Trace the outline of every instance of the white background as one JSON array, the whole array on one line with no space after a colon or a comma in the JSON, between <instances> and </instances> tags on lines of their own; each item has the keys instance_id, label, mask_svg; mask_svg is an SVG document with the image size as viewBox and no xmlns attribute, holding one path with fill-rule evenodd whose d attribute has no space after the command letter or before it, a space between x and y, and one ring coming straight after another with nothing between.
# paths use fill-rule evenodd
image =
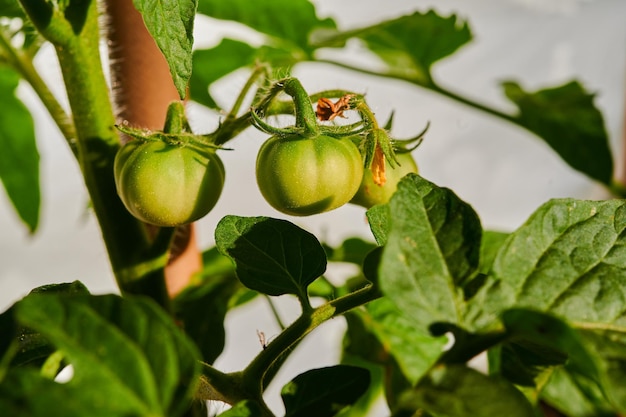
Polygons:
<instances>
[{"instance_id":1,"label":"white background","mask_svg":"<svg viewBox=\"0 0 626 417\"><path fill-rule=\"evenodd\" d=\"M588 91L597 93L596 103L603 113L617 164L621 165L625 70L626 4L623 0L443 0L435 1L404 0L316 0L319 17L332 16L341 28L354 28L415 11L433 8L445 15L453 13L468 20L475 39L456 54L434 65L434 77L440 84L474 100L512 112L515 108L505 99L498 85L501 80L515 79L528 91L559 85L576 77ZM382 121L395 108L395 137L411 137L430 121L431 127L422 146L414 153L423 176L439 185L449 187L475 208L487 229L514 230L541 204L552 197L602 198L606 195L602 187L569 168L539 139L511 125L406 83L356 74L321 64L302 64L293 70L310 92L338 87L367 93L368 101ZM40 154L43 201L39 231L33 236L20 224L4 193L0 191L0 312L37 285L81 280L95 293L117 292L95 218L88 208L88 200L79 170L60 134L26 84L20 87L19 94L34 112ZM250 129L230 144L237 151L221 153L227 169L226 189L215 209L198 226L202 248L210 246L215 223L226 214L285 216L272 210L263 200L255 186L254 158L265 136ZM246 364L260 349L255 330L262 330L269 337L279 332L262 300L229 314L226 353L217 363L222 370L237 370ZM342 320L337 319L317 330L294 354L268 393L270 404L280 410L277 393L283 383L305 369L336 363ZM307 218L289 219L334 244L351 235L369 236L363 209L347 205L332 212ZM254 35L234 24L220 24L204 18L197 24L196 41L200 47L212 46L224 34L246 38ZM226 107L247 77L240 71L220 82L212 92ZM55 92L64 100L52 50L45 47L36 60L45 78L56 86ZM218 122L215 115L193 104L189 110L195 131L208 131ZM278 304L287 321L296 313L293 301L280 299ZM372 59L356 44L351 44L348 56L356 61ZM372 415L385 415L384 406Z\"/></svg>"}]
</instances>

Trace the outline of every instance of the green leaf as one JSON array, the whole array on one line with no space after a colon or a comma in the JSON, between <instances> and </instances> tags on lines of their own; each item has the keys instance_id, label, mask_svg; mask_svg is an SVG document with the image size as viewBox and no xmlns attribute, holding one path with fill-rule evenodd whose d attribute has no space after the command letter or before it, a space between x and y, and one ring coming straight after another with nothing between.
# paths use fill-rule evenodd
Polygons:
<instances>
[{"instance_id":1,"label":"green leaf","mask_svg":"<svg viewBox=\"0 0 626 417\"><path fill-rule=\"evenodd\" d=\"M24 105L15 95L19 80L18 74L9 68L0 66L0 119L0 143L2 143L2 150L0 154L0 177L9 198L23 222L27 225L32 234L38 227L40 205L39 162L39 155L36 144L32 118L28 110Z\"/></svg>"},{"instance_id":2,"label":"green leaf","mask_svg":"<svg viewBox=\"0 0 626 417\"><path fill-rule=\"evenodd\" d=\"M11 367L29 364L42 365L43 363L54 350L54 348L47 339L38 332L23 326L18 323L15 317L15 304L12 307L0 315L0 334L5 335L0 340L0 358L5 357L5 361L0 361L0 364L10 365ZM25 297L29 297L33 294L55 293L59 294L76 295L81 294L86 295L90 293L80 281L76 281L69 283L46 285L34 289ZM3 370L0 367L0 376Z\"/></svg>"},{"instance_id":3,"label":"green leaf","mask_svg":"<svg viewBox=\"0 0 626 417\"><path fill-rule=\"evenodd\" d=\"M168 63L173 80L181 99L186 96L187 85L191 75L192 67L193 25L197 7L197 0L133 0L133 4L142 15L147 29L156 42Z\"/></svg>"},{"instance_id":4,"label":"green leaf","mask_svg":"<svg viewBox=\"0 0 626 417\"><path fill-rule=\"evenodd\" d=\"M502 321L506 328L508 335L519 345L523 345L526 349L526 353L536 353L537 357L531 359L537 361L534 365L564 364L566 357L568 368L593 379L599 380L600 373L596 365L594 357L589 352L583 340L578 333L567 324L558 318L550 315L531 310L521 309L506 310L502 315Z\"/></svg>"},{"instance_id":5,"label":"green leaf","mask_svg":"<svg viewBox=\"0 0 626 417\"><path fill-rule=\"evenodd\" d=\"M566 368L562 367L553 370L548 382L541 391L541 399L555 408L568 417L586 417L590 416L601 417L619 417L613 410L613 407L608 404L606 399L596 383L580 375L569 373Z\"/></svg>"},{"instance_id":6,"label":"green leaf","mask_svg":"<svg viewBox=\"0 0 626 417\"><path fill-rule=\"evenodd\" d=\"M502 84L506 96L517 105L519 112L513 120L535 133L560 155L566 163L575 169L605 184L610 184L613 174L613 163L607 134L602 114L594 105L594 95L587 93L578 82L573 81L558 87L540 90L532 93L524 91L517 83L509 81Z\"/></svg>"},{"instance_id":7,"label":"green leaf","mask_svg":"<svg viewBox=\"0 0 626 417\"><path fill-rule=\"evenodd\" d=\"M307 59L313 49L309 44L309 36L312 31L319 28L335 28L335 23L331 18L321 19L317 17L313 4L307 0L277 0L258 2L251 2L247 0L232 0L228 1L214 0L199 0L198 12L217 19L230 20L246 25L257 31L270 36L270 42L278 45L283 49L292 50L293 54L299 56L299 60Z\"/></svg>"},{"instance_id":8,"label":"green leaf","mask_svg":"<svg viewBox=\"0 0 626 417\"><path fill-rule=\"evenodd\" d=\"M433 337L425 330L416 326L414 321L404 314L387 298L383 298L370 302L366 307L371 321L368 326L370 331L375 335L379 342L387 348L396 361L399 367L409 382L413 385L432 368L443 352L447 341L447 337Z\"/></svg>"},{"instance_id":9,"label":"green leaf","mask_svg":"<svg viewBox=\"0 0 626 417\"><path fill-rule=\"evenodd\" d=\"M490 272L493 262L499 250L509 235L509 233L485 230L482 236L480 255L480 272L486 274Z\"/></svg>"},{"instance_id":10,"label":"green leaf","mask_svg":"<svg viewBox=\"0 0 626 417\"><path fill-rule=\"evenodd\" d=\"M286 410L285 417L332 417L343 408L353 403L368 390L370 382L369 370L362 368L346 365L338 365L334 366L310 370L296 377L282 388L281 394Z\"/></svg>"},{"instance_id":11,"label":"green leaf","mask_svg":"<svg viewBox=\"0 0 626 417\"><path fill-rule=\"evenodd\" d=\"M245 43L229 39L223 39L220 44L213 48L204 50L196 50L193 54L193 69L189 85L189 90L191 98L195 101L213 109L219 109L219 107L211 95L209 90L209 86L220 78L241 67L251 65L254 61L256 50Z\"/></svg>"},{"instance_id":12,"label":"green leaf","mask_svg":"<svg viewBox=\"0 0 626 417\"><path fill-rule=\"evenodd\" d=\"M367 369L370 375L370 385L363 395L355 402L342 410L335 416L340 417L362 417L366 415L371 415L371 410L376 406L378 401L384 393L384 368L381 366L360 358L347 355L342 356L342 364L345 365L355 366Z\"/></svg>"},{"instance_id":13,"label":"green leaf","mask_svg":"<svg viewBox=\"0 0 626 417\"><path fill-rule=\"evenodd\" d=\"M626 321L626 298L623 294L623 289L626 285L626 258L624 249L626 245L626 200L584 201L570 199L556 199L548 202L539 208L527 221L505 241L494 261L490 281L476 298L475 310L483 310L472 319L478 328L492 325L501 312L512 307L524 307L554 314L571 322L615 324L623 328Z\"/></svg>"},{"instance_id":14,"label":"green leaf","mask_svg":"<svg viewBox=\"0 0 626 417\"><path fill-rule=\"evenodd\" d=\"M492 417L536 417L533 409L522 393L506 380L495 377L487 376L463 365L452 365L446 367L442 366L435 369L417 385L414 390L406 394L401 401L401 408L412 409L417 409L421 408L440 417L465 417L469 416Z\"/></svg>"},{"instance_id":15,"label":"green leaf","mask_svg":"<svg viewBox=\"0 0 626 417\"><path fill-rule=\"evenodd\" d=\"M23 10L20 6L18 0L0 0L0 16L12 18L17 17L24 17L24 14Z\"/></svg>"},{"instance_id":16,"label":"green leaf","mask_svg":"<svg viewBox=\"0 0 626 417\"><path fill-rule=\"evenodd\" d=\"M416 12L411 15L403 16L397 19L386 21L377 25L335 35L325 40L321 45L328 44L332 46L333 43L353 37L362 38L371 50L383 59L388 66L388 73L394 77L408 80L417 84L426 85L430 84L431 75L430 70L434 63L452 54L472 39L471 31L467 23L458 19L456 15L442 17L432 10L425 13Z\"/></svg>"},{"instance_id":17,"label":"green leaf","mask_svg":"<svg viewBox=\"0 0 626 417\"><path fill-rule=\"evenodd\" d=\"M389 227L390 218L389 205L387 204L383 204L374 206L367 210L366 214L371 231L378 245L382 246L386 244Z\"/></svg>"},{"instance_id":18,"label":"green leaf","mask_svg":"<svg viewBox=\"0 0 626 417\"><path fill-rule=\"evenodd\" d=\"M415 174L409 174L401 180L395 193L390 202L390 228L379 271L381 289L414 324L425 331L435 322L462 323L464 314L464 302L461 286L477 272L481 235L480 221L472 208L447 189L438 187Z\"/></svg>"},{"instance_id":19,"label":"green leaf","mask_svg":"<svg viewBox=\"0 0 626 417\"><path fill-rule=\"evenodd\" d=\"M594 357L600 364L602 375L601 387L606 397L620 414L626 413L626 386L623 384L626 379L626 329L622 328L604 329L603 328L579 330L580 334L589 347L591 345Z\"/></svg>"},{"instance_id":20,"label":"green leaf","mask_svg":"<svg viewBox=\"0 0 626 417\"><path fill-rule=\"evenodd\" d=\"M71 380L64 384L55 383L33 372L31 367L17 369L10 373L0 387L1 406L20 411L17 415L42 416L78 416L181 415L189 406L199 374L198 354L195 348L168 316L153 302L147 299L133 299L114 296L73 296L53 294L38 294L27 297L16 305L16 316L20 323L39 332L64 353L69 364L73 365L74 374Z\"/></svg>"},{"instance_id":21,"label":"green leaf","mask_svg":"<svg viewBox=\"0 0 626 417\"><path fill-rule=\"evenodd\" d=\"M237 276L246 287L270 295L294 294L301 298L306 296L306 287L317 278L323 274L326 269L326 256L323 248L315 236L287 221L265 217L248 217L226 216L218 223L215 233L216 244L220 252L229 257L235 262Z\"/></svg>"},{"instance_id":22,"label":"green leaf","mask_svg":"<svg viewBox=\"0 0 626 417\"><path fill-rule=\"evenodd\" d=\"M231 298L243 288L237 279L232 264L228 258L218 253L215 247L203 254L203 259L205 267L202 273L202 281L197 285L192 285L187 288L173 300L173 307L177 318L183 321L186 334L196 343L202 354L202 360L207 363L212 364L222 352L225 344L225 334L224 321L226 314L231 306ZM205 260L210 257L213 262Z\"/></svg>"},{"instance_id":23,"label":"green leaf","mask_svg":"<svg viewBox=\"0 0 626 417\"><path fill-rule=\"evenodd\" d=\"M339 246L335 247L326 246L325 248L329 261L336 262L346 262L355 264L361 266L363 263L366 257L371 251L377 247L377 245L369 241L364 240L360 238L355 237L344 240Z\"/></svg>"}]
</instances>

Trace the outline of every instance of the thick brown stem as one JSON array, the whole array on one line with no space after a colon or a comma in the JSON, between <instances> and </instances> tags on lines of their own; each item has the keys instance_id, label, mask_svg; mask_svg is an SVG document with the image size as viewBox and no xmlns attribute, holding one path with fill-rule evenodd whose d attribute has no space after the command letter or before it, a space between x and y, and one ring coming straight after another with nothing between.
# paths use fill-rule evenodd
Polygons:
<instances>
[{"instance_id":1,"label":"thick brown stem","mask_svg":"<svg viewBox=\"0 0 626 417\"><path fill-rule=\"evenodd\" d=\"M118 118L138 127L159 130L163 128L168 105L179 97L171 77L167 63L145 26L141 15L134 7L131 0L107 0L108 30L109 49L111 76ZM169 295L177 294L186 285L193 274L201 269L201 258L195 237L194 225L179 228L176 233L171 258L165 272Z\"/></svg>"}]
</instances>

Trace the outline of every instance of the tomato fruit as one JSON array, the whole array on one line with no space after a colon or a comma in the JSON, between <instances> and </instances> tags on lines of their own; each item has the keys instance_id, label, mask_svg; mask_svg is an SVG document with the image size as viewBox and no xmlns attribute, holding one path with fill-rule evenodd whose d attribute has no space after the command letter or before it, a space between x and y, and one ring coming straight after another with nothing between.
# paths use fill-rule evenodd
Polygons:
<instances>
[{"instance_id":1,"label":"tomato fruit","mask_svg":"<svg viewBox=\"0 0 626 417\"><path fill-rule=\"evenodd\" d=\"M376 184L373 179L372 171L367 168L364 172L362 181L358 190L350 202L354 204L369 208L375 205L388 202L391 197L396 190L398 182L409 173L418 173L418 166L409 151L405 153L397 153L396 156L400 165L392 169L388 163L385 172L387 181L381 186Z\"/></svg>"},{"instance_id":2,"label":"tomato fruit","mask_svg":"<svg viewBox=\"0 0 626 417\"><path fill-rule=\"evenodd\" d=\"M222 191L225 174L224 167L219 157L210 149L200 151L186 144L172 144L156 140L145 141L133 140L123 145L116 155L114 166L115 180L118 193L126 208L137 218L147 223L167 227L171 227L192 222L206 215L216 204Z\"/></svg>"},{"instance_id":3,"label":"tomato fruit","mask_svg":"<svg viewBox=\"0 0 626 417\"><path fill-rule=\"evenodd\" d=\"M349 138L335 138L324 135L305 137L296 134L271 136L260 148L256 164L256 177L260 191L269 204L282 213L298 216L306 216L332 210L345 204L352 198L358 189L363 175L362 159L357 147Z\"/></svg>"}]
</instances>

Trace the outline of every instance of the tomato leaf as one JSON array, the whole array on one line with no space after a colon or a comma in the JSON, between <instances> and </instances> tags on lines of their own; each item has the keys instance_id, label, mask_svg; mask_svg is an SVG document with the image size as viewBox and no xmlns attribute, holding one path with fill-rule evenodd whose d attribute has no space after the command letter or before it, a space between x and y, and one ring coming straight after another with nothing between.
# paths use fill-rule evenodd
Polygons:
<instances>
[{"instance_id":1,"label":"tomato leaf","mask_svg":"<svg viewBox=\"0 0 626 417\"><path fill-rule=\"evenodd\" d=\"M24 13L18 1L19 0L0 0L0 16L13 18L14 17L24 17Z\"/></svg>"},{"instance_id":2,"label":"tomato leaf","mask_svg":"<svg viewBox=\"0 0 626 417\"><path fill-rule=\"evenodd\" d=\"M447 337L433 337L427 330L417 327L413 321L404 314L387 298L382 298L367 304L367 312L370 317L369 329L376 337L380 343L388 349L395 359L400 369L412 386L431 369L443 352L444 347L447 342Z\"/></svg>"},{"instance_id":3,"label":"tomato leaf","mask_svg":"<svg viewBox=\"0 0 626 417\"><path fill-rule=\"evenodd\" d=\"M13 367L29 364L41 365L55 349L50 343L42 334L30 328L20 325L15 317L15 305L14 305L0 315L0 334L5 335L0 341L0 358L4 357L4 361L0 362L0 366L5 365ZM71 283L55 284L38 287L32 290L29 294L47 294L52 293L74 295L81 294L85 295L90 293L80 281L76 281ZM11 349L14 345L18 348L13 353ZM3 369L0 367L0 375Z\"/></svg>"},{"instance_id":4,"label":"tomato leaf","mask_svg":"<svg viewBox=\"0 0 626 417\"><path fill-rule=\"evenodd\" d=\"M341 41L355 37L362 39L371 50L379 56L388 66L386 75L407 80L422 85L429 85L431 76L429 71L434 63L452 54L464 45L471 41L472 35L467 22L460 20L455 14L444 18L432 10L425 13L418 12L372 26L347 32L334 34L319 40L318 46L333 46Z\"/></svg>"},{"instance_id":5,"label":"tomato leaf","mask_svg":"<svg viewBox=\"0 0 626 417\"><path fill-rule=\"evenodd\" d=\"M197 6L197 0L133 0L133 4L142 15L147 29L156 42L168 63L174 83L181 98L185 98L187 86L192 70L193 25Z\"/></svg>"},{"instance_id":6,"label":"tomato leaf","mask_svg":"<svg viewBox=\"0 0 626 417\"><path fill-rule=\"evenodd\" d=\"M487 326L504 310L514 307L525 307L554 314L572 321L610 324L621 323L626 319L626 300L621 293L626 281L626 258L624 250L626 243L626 200L584 201L570 199L554 199L543 205L517 230L504 242L494 261L489 282L477 297L475 307L484 311L474 319L478 327Z\"/></svg>"},{"instance_id":7,"label":"tomato leaf","mask_svg":"<svg viewBox=\"0 0 626 417\"><path fill-rule=\"evenodd\" d=\"M215 233L216 246L221 253L229 257L234 261L238 278L248 288L270 295L292 294L305 297L307 286L325 272L327 262L324 250L315 236L287 221L265 217L248 217L226 216L218 223Z\"/></svg>"},{"instance_id":8,"label":"tomato leaf","mask_svg":"<svg viewBox=\"0 0 626 417\"><path fill-rule=\"evenodd\" d=\"M490 270L498 251L506 239L509 235L508 233L484 230L482 235L480 255L480 271L485 274L489 273Z\"/></svg>"},{"instance_id":9,"label":"tomato leaf","mask_svg":"<svg viewBox=\"0 0 626 417\"><path fill-rule=\"evenodd\" d=\"M517 105L519 112L514 118L515 122L535 133L560 155L571 167L605 184L610 184L613 173L613 163L602 114L593 103L594 95L587 93L579 82L573 81L558 87L545 89L534 92L526 92L515 82L509 81L502 84L506 96Z\"/></svg>"},{"instance_id":10,"label":"tomato leaf","mask_svg":"<svg viewBox=\"0 0 626 417\"><path fill-rule=\"evenodd\" d=\"M389 204L389 217L390 227L379 270L379 279L382 290L417 328L426 330L435 322L462 323L465 308L461 286L477 272L482 228L478 217L471 207L448 189L438 187L415 174L409 174L401 180L396 191Z\"/></svg>"},{"instance_id":11,"label":"tomato leaf","mask_svg":"<svg viewBox=\"0 0 626 417\"><path fill-rule=\"evenodd\" d=\"M285 417L305 417L309 416L324 417L331 417L344 407L353 403L368 390L370 382L370 375L368 370L358 367L346 365L337 365L324 368L312 369L297 376L282 388L281 394L286 410Z\"/></svg>"},{"instance_id":12,"label":"tomato leaf","mask_svg":"<svg viewBox=\"0 0 626 417\"><path fill-rule=\"evenodd\" d=\"M518 308L505 311L500 318L506 329L508 336L514 343L524 347L527 353L534 352L539 359L533 358L532 366L542 366L558 364L563 364L567 358L567 365L569 369L598 381L600 375L600 371L594 359L584 341L576 330L560 319L551 315L531 310Z\"/></svg>"},{"instance_id":13,"label":"tomato leaf","mask_svg":"<svg viewBox=\"0 0 626 417\"><path fill-rule=\"evenodd\" d=\"M600 325L598 329L590 329L578 330L585 341L592 349L592 356L596 359L602 372L601 387L606 397L613 406L615 410L622 414L626 413L626 387L623 382L626 377L626 328L623 324L609 329L602 329Z\"/></svg>"},{"instance_id":14,"label":"tomato leaf","mask_svg":"<svg viewBox=\"0 0 626 417\"><path fill-rule=\"evenodd\" d=\"M378 246L370 241L366 241L357 237L353 237L344 240L339 246L333 248L329 246L325 246L329 261L338 262L347 262L362 266L366 256Z\"/></svg>"},{"instance_id":15,"label":"tomato leaf","mask_svg":"<svg viewBox=\"0 0 626 417\"><path fill-rule=\"evenodd\" d=\"M608 403L602 392L595 383L580 375L569 373L566 368L562 367L556 369L551 373L549 381L541 390L541 399L565 415L572 417L585 417L589 416L608 417L615 417L616 414Z\"/></svg>"},{"instance_id":16,"label":"tomato leaf","mask_svg":"<svg viewBox=\"0 0 626 417\"><path fill-rule=\"evenodd\" d=\"M219 109L219 107L211 95L209 90L209 86L220 78L241 67L252 64L254 60L255 49L245 43L229 39L223 39L220 44L213 48L204 50L196 50L193 54L193 71L190 79L189 90L192 99L197 102L214 109Z\"/></svg>"},{"instance_id":17,"label":"tomato leaf","mask_svg":"<svg viewBox=\"0 0 626 417\"><path fill-rule=\"evenodd\" d=\"M2 143L2 150L0 154L0 177L9 198L21 219L28 227L31 233L35 232L38 225L41 200L39 178L39 155L36 144L32 117L25 105L16 97L15 92L20 78L13 70L0 66L0 119L0 143Z\"/></svg>"},{"instance_id":18,"label":"tomato leaf","mask_svg":"<svg viewBox=\"0 0 626 417\"><path fill-rule=\"evenodd\" d=\"M464 365L451 365L437 367L410 392L405 394L401 401L400 408L409 410L422 409L437 416L456 417L476 416L487 417L500 417L504 415L511 417L532 417L536 415L531 405L521 392L506 380L496 377L485 375Z\"/></svg>"},{"instance_id":19,"label":"tomato leaf","mask_svg":"<svg viewBox=\"0 0 626 417\"><path fill-rule=\"evenodd\" d=\"M371 231L377 243L382 246L386 244L390 218L389 205L387 204L380 204L382 205L377 205L367 210L366 214Z\"/></svg>"},{"instance_id":20,"label":"tomato leaf","mask_svg":"<svg viewBox=\"0 0 626 417\"><path fill-rule=\"evenodd\" d=\"M97 296L46 294L33 294L16 304L15 315L20 323L41 333L58 349L66 355L66 360L73 366L74 374L69 382L62 384L46 379L31 367L17 368L10 372L0 386L0 408L16 411L15 415L44 416L79 416L180 415L188 408L199 372L198 353L193 345L167 315L154 303L146 299L121 298L113 295Z\"/></svg>"},{"instance_id":21,"label":"tomato leaf","mask_svg":"<svg viewBox=\"0 0 626 417\"><path fill-rule=\"evenodd\" d=\"M261 2L251 2L247 0L232 0L228 1L214 0L199 0L198 7L198 12L217 19L235 21L248 26L257 31L269 36L268 43L277 45L281 49L289 50L301 60L308 58L313 49L309 42L309 35L316 28L335 28L335 23L331 18L319 19L316 15L314 5L307 0L277 0Z\"/></svg>"}]
</instances>

